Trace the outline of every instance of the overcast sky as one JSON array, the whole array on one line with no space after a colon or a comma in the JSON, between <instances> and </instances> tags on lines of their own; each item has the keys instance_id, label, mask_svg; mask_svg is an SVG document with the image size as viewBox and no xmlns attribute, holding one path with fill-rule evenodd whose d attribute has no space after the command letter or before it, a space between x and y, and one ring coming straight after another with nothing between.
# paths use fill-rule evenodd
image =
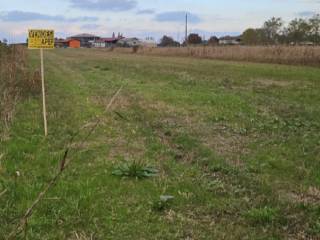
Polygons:
<instances>
[{"instance_id":1,"label":"overcast sky","mask_svg":"<svg viewBox=\"0 0 320 240\"><path fill-rule=\"evenodd\" d=\"M296 17L307 17L320 12L320 0L200 0L49 0L0 0L0 39L5 38L12 42L23 41L26 37L27 28L45 28L54 29L58 37L63 37L79 33L92 33L108 37L114 32L120 32L127 36L137 36L143 38L149 36L159 39L164 33L177 39L182 39L184 34L184 18L185 12L189 12L190 17L190 32L197 32L208 37L212 35L237 34L249 27L260 27L265 20L273 16L281 17L286 21Z\"/></svg>"}]
</instances>

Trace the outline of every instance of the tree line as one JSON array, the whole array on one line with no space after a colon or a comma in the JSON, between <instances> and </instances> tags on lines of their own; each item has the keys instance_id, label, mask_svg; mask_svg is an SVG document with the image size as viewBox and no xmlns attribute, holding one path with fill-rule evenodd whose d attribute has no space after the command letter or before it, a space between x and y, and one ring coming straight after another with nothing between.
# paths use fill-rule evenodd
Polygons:
<instances>
[{"instance_id":1,"label":"tree line","mask_svg":"<svg viewBox=\"0 0 320 240\"><path fill-rule=\"evenodd\" d=\"M283 19L274 17L266 21L261 28L250 28L244 31L241 38L243 43L247 45L276 44L312 44L316 45L320 44L320 13L310 18L305 19L301 18L297 18L292 20L285 26Z\"/></svg>"},{"instance_id":2,"label":"tree line","mask_svg":"<svg viewBox=\"0 0 320 240\"><path fill-rule=\"evenodd\" d=\"M301 44L308 45L320 45L320 13L309 18L296 18L292 20L287 24L285 24L282 18L273 17L265 22L260 28L249 28L244 31L239 37L241 39L241 43L245 45L265 45L288 44L297 45ZM219 45L219 38L215 36L211 37L207 40L202 39L200 35L196 33L191 33L183 43L176 41L171 37L165 35L160 41L159 46L166 47L170 46L175 47L183 45Z\"/></svg>"},{"instance_id":3,"label":"tree line","mask_svg":"<svg viewBox=\"0 0 320 240\"><path fill-rule=\"evenodd\" d=\"M162 47L175 47L184 46L188 44L195 45L205 44L212 45L217 45L219 42L219 38L218 38L215 36L210 37L210 39L206 41L200 35L196 33L192 33L188 35L187 40L185 40L182 44L179 42L174 40L172 37L165 35L161 38L159 46Z\"/></svg>"}]
</instances>

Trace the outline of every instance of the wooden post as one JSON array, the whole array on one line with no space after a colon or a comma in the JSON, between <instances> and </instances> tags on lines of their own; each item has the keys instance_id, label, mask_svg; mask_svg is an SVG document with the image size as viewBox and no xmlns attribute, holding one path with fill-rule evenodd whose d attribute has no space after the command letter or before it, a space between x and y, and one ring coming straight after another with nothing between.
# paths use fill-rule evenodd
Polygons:
<instances>
[{"instance_id":1,"label":"wooden post","mask_svg":"<svg viewBox=\"0 0 320 240\"><path fill-rule=\"evenodd\" d=\"M44 63L43 54L43 50L41 47L40 51L41 65L41 72L42 88L42 92L43 108L43 113L44 127L44 131L46 137L48 135L47 122L46 104L45 94L45 90L44 73Z\"/></svg>"}]
</instances>

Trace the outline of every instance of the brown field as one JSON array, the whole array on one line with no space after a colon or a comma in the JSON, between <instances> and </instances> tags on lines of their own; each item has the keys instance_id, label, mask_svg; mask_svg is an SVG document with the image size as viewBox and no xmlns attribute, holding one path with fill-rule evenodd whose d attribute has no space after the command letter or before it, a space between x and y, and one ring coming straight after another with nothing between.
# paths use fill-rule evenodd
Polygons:
<instances>
[{"instance_id":1,"label":"brown field","mask_svg":"<svg viewBox=\"0 0 320 240\"><path fill-rule=\"evenodd\" d=\"M170 48L139 48L137 53L146 55L169 56L191 57L200 58L225 60L242 61L252 62L272 63L296 65L320 66L320 46L223 46L209 47L204 47ZM136 52L131 49L115 48L114 51L119 52Z\"/></svg>"}]
</instances>

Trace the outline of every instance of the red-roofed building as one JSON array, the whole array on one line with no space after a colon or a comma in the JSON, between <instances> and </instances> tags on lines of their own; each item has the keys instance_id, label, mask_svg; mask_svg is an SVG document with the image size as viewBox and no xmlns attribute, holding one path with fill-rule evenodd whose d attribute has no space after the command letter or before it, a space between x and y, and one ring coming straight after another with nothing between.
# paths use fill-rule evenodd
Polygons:
<instances>
[{"instance_id":1,"label":"red-roofed building","mask_svg":"<svg viewBox=\"0 0 320 240\"><path fill-rule=\"evenodd\" d=\"M71 39L66 40L64 39L55 39L55 47L58 48L68 48L66 47L73 48L80 48L81 43L80 42L79 40Z\"/></svg>"},{"instance_id":2,"label":"red-roofed building","mask_svg":"<svg viewBox=\"0 0 320 240\"><path fill-rule=\"evenodd\" d=\"M116 38L114 32L113 35L111 38L102 38L95 40L92 44L93 47L100 48L104 48L116 46L114 45L120 40L124 38L122 35L118 34L118 38L117 36Z\"/></svg>"},{"instance_id":3,"label":"red-roofed building","mask_svg":"<svg viewBox=\"0 0 320 240\"><path fill-rule=\"evenodd\" d=\"M80 41L81 48L82 47L91 47L93 42L101 38L99 36L91 35L93 34L82 33L84 34L80 34L69 37L68 40L76 40Z\"/></svg>"}]
</instances>

